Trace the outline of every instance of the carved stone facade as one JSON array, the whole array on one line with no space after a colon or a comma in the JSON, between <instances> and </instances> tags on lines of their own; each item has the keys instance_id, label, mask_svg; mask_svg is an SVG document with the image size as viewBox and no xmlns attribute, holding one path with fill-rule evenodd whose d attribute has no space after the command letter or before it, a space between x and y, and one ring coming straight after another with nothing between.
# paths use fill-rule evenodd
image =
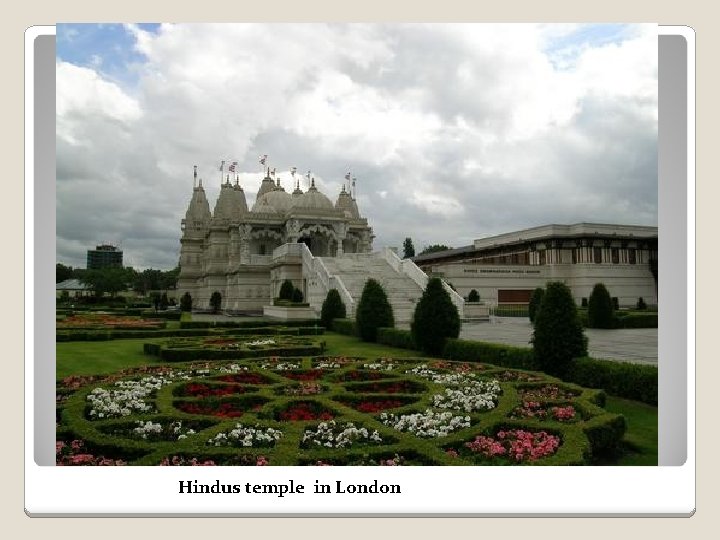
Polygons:
<instances>
[{"instance_id":1,"label":"carved stone facade","mask_svg":"<svg viewBox=\"0 0 720 540\"><path fill-rule=\"evenodd\" d=\"M192 296L194 309L208 309L210 296L217 290L223 296L222 309L229 312L260 312L278 293L280 273L272 272L273 266L273 250L286 243L305 243L315 257L335 257L347 253L371 253L373 235L366 219L361 216L354 197L343 188L335 204L315 187L314 179L306 193L298 188L288 194L280 184L280 180L274 181L269 170L260 186L252 209L248 209L244 192L238 181L232 186L228 177L222 186L212 214L201 180L196 183L185 217L181 223L180 273L178 283L179 296L187 292Z\"/></svg>"}]
</instances>

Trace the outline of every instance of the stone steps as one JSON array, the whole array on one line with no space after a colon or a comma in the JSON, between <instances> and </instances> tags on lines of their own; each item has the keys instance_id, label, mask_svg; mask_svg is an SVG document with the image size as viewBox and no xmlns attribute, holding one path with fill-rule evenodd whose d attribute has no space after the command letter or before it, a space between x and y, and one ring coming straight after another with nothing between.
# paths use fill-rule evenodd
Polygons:
<instances>
[{"instance_id":1,"label":"stone steps","mask_svg":"<svg viewBox=\"0 0 720 540\"><path fill-rule=\"evenodd\" d=\"M383 287L391 304L396 322L404 326L408 324L412 318L416 304L422 295L422 291L418 285L408 277L395 271L379 254L350 254L335 258L321 258L329 273L340 279L347 290L357 304L359 301L366 282L371 277L377 280Z\"/></svg>"}]
</instances>

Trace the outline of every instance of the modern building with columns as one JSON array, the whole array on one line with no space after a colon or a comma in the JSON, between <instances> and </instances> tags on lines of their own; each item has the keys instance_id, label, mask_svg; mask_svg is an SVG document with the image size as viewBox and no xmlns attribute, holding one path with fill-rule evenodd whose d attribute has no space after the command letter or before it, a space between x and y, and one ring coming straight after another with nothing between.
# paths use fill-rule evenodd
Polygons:
<instances>
[{"instance_id":1,"label":"modern building with columns","mask_svg":"<svg viewBox=\"0 0 720 540\"><path fill-rule=\"evenodd\" d=\"M211 294L218 290L222 296L222 309L229 312L259 312L277 296L283 279L292 279L308 298L308 291L301 278L292 274L300 271L298 266L284 265L273 259L273 251L284 244L304 243L314 257L338 257L344 254L371 253L374 234L366 219L361 216L355 198L344 186L334 203L316 187L314 178L309 179L310 187L303 193L298 182L291 193L287 192L268 167L252 207L248 209L245 193L236 178L234 186L227 175L212 212L203 187L195 170L192 197L181 225L180 273L178 283L179 297L189 291L196 309L208 309Z\"/></svg>"},{"instance_id":2,"label":"modern building with columns","mask_svg":"<svg viewBox=\"0 0 720 540\"><path fill-rule=\"evenodd\" d=\"M641 297L649 305L657 305L658 227L584 223L568 225L546 225L475 240L472 245L418 256L412 260L429 275L441 277L449 283L465 298L473 288L479 293L481 300L491 305L506 304L526 304L535 288L545 286L548 281L561 281L569 286L577 303L589 297L595 283L604 283L612 297L617 297L621 306L633 307Z\"/></svg>"}]
</instances>

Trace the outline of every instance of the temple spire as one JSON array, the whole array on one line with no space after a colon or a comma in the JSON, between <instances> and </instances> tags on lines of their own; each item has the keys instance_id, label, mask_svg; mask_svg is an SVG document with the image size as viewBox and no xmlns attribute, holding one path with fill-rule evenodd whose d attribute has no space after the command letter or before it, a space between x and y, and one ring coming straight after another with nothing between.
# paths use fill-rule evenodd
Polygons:
<instances>
[{"instance_id":1,"label":"temple spire","mask_svg":"<svg viewBox=\"0 0 720 540\"><path fill-rule=\"evenodd\" d=\"M197 165L194 165L193 168L194 168L193 177L193 188L196 188L197 186Z\"/></svg>"}]
</instances>

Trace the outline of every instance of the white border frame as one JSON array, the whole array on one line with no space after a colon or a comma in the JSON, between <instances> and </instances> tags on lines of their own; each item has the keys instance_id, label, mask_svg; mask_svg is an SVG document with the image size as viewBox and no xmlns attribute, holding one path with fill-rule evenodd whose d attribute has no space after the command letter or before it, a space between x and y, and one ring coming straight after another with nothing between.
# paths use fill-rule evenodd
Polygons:
<instances>
[{"instance_id":1,"label":"white border frame","mask_svg":"<svg viewBox=\"0 0 720 540\"><path fill-rule=\"evenodd\" d=\"M688 42L688 283L687 462L678 467L410 467L406 468L328 467L192 467L42 467L35 464L33 427L34 349L34 166L33 127L34 39L41 35L55 34L55 26L29 28L25 35L25 424L25 510L30 515L162 515L166 516L217 515L314 515L335 516L360 514L381 516L522 515L664 515L687 516L694 512L696 487L695 412L695 36L691 28L660 26L659 35L682 35ZM290 480L305 485L307 493L283 496L251 494L217 495L178 494L179 480L196 480L201 483L258 484L285 484ZM376 477L380 483L401 484L401 495L320 495L312 493L313 483L367 483Z\"/></svg>"}]
</instances>

